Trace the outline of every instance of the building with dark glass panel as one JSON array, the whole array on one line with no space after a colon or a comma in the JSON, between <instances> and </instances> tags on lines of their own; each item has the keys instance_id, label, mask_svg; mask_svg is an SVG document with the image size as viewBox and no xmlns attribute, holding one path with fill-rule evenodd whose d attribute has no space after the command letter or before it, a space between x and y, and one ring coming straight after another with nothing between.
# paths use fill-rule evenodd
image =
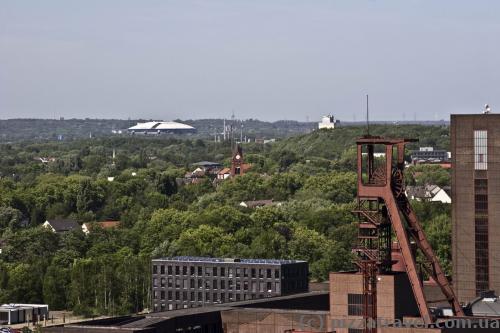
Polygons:
<instances>
[{"instance_id":1,"label":"building with dark glass panel","mask_svg":"<svg viewBox=\"0 0 500 333\"><path fill-rule=\"evenodd\" d=\"M469 302L482 293L489 290L500 292L500 233L500 114L467 114L467 115L451 115L452 187L452 246L453 268L453 285L460 302Z\"/></svg>"},{"instance_id":2,"label":"building with dark glass panel","mask_svg":"<svg viewBox=\"0 0 500 333\"><path fill-rule=\"evenodd\" d=\"M214 304L278 296L308 291L308 263L304 261L264 259L238 259L195 257L174 257L172 258L152 259L152 302L154 312L204 306Z\"/></svg>"}]
</instances>

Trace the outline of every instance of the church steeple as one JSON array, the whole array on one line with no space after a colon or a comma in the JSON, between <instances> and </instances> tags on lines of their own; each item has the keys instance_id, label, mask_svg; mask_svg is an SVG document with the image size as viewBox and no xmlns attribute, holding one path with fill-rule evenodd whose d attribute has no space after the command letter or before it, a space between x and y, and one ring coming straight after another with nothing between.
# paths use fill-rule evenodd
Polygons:
<instances>
[{"instance_id":1,"label":"church steeple","mask_svg":"<svg viewBox=\"0 0 500 333\"><path fill-rule=\"evenodd\" d=\"M238 143L233 151L231 165L231 176L235 176L242 175L244 174L243 163L244 165L243 158L243 152L242 148Z\"/></svg>"}]
</instances>

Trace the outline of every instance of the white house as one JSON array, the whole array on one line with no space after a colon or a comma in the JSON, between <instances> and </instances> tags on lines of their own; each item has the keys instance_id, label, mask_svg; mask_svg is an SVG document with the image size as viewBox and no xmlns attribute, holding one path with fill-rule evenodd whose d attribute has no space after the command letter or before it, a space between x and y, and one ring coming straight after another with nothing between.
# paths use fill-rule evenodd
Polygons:
<instances>
[{"instance_id":1,"label":"white house","mask_svg":"<svg viewBox=\"0 0 500 333\"><path fill-rule=\"evenodd\" d=\"M408 198L419 201L441 202L444 203L451 203L451 198L447 192L442 188L436 185L427 185L423 186L407 186L405 191Z\"/></svg>"}]
</instances>

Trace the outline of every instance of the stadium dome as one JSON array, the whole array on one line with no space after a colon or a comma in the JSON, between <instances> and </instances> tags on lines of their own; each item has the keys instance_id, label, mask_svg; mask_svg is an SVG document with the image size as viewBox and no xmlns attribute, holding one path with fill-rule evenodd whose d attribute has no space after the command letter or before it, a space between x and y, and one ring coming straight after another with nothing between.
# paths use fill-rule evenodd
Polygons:
<instances>
[{"instance_id":1,"label":"stadium dome","mask_svg":"<svg viewBox=\"0 0 500 333\"><path fill-rule=\"evenodd\" d=\"M132 133L150 134L171 133L192 133L197 132L195 128L189 125L176 122L158 121L150 121L152 122L138 123L127 130Z\"/></svg>"}]
</instances>

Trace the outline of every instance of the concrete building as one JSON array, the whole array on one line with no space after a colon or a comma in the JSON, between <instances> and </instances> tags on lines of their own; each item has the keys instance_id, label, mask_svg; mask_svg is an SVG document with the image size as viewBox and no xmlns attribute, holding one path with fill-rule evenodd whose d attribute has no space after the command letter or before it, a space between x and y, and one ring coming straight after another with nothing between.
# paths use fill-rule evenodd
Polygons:
<instances>
[{"instance_id":1,"label":"concrete building","mask_svg":"<svg viewBox=\"0 0 500 333\"><path fill-rule=\"evenodd\" d=\"M390 321L401 320L405 317L411 317L415 318L419 317L419 310L413 294L409 280L406 272L393 272L388 274L381 274L377 276L377 314L378 318ZM363 319L364 294L363 293L363 275L358 272L340 272L338 273L330 273L330 315L332 320L343 321L358 321ZM351 333L350 329L341 327L336 329L336 333Z\"/></svg>"},{"instance_id":2,"label":"concrete building","mask_svg":"<svg viewBox=\"0 0 500 333\"><path fill-rule=\"evenodd\" d=\"M20 323L33 322L33 321L37 322L48 318L49 312L48 305L44 304L4 304L0 306L0 325L12 325Z\"/></svg>"},{"instance_id":3,"label":"concrete building","mask_svg":"<svg viewBox=\"0 0 500 333\"><path fill-rule=\"evenodd\" d=\"M463 115L451 115L452 190L452 245L453 267L453 283L456 294L461 302L468 303L485 291L493 290L498 294L500 290L500 242L498 242L500 233L500 114L465 114Z\"/></svg>"},{"instance_id":4,"label":"concrete building","mask_svg":"<svg viewBox=\"0 0 500 333\"><path fill-rule=\"evenodd\" d=\"M318 129L333 129L339 124L339 120L336 120L334 116L332 115L325 115L327 116L323 116L321 122L318 123Z\"/></svg>"},{"instance_id":5,"label":"concrete building","mask_svg":"<svg viewBox=\"0 0 500 333\"><path fill-rule=\"evenodd\" d=\"M192 257L157 258L152 260L152 279L153 311L161 311L197 307L222 303L270 297L308 291L308 265L306 261L259 259L239 259Z\"/></svg>"},{"instance_id":6,"label":"concrete building","mask_svg":"<svg viewBox=\"0 0 500 333\"><path fill-rule=\"evenodd\" d=\"M448 161L450 153L445 150L438 150L431 147L420 147L419 150L411 151L411 158L413 162L418 163L439 163Z\"/></svg>"}]
</instances>

